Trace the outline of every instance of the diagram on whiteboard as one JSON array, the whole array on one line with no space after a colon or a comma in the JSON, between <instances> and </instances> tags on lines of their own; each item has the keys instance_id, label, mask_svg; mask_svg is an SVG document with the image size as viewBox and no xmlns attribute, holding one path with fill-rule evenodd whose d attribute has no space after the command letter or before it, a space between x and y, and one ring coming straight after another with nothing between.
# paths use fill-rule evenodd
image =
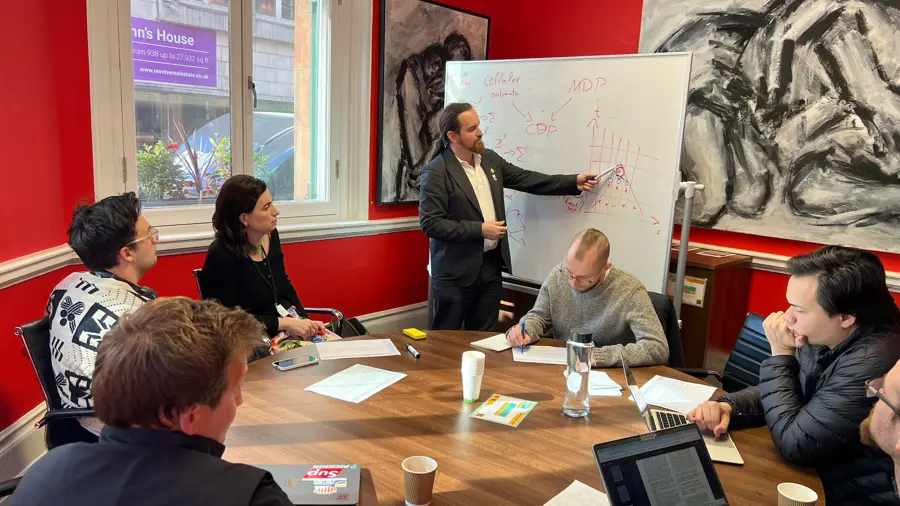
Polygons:
<instances>
[{"instance_id":1,"label":"diagram on whiteboard","mask_svg":"<svg viewBox=\"0 0 900 506\"><path fill-rule=\"evenodd\" d=\"M448 63L445 102L469 102L478 113L484 144L507 162L527 170L550 174L602 173L615 166L591 191L577 195L539 196L512 189L518 179L505 175L503 201L514 276L540 281L561 261L573 235L589 227L600 229L611 239L613 263L637 275L649 289L662 290L665 283L678 178L684 113L690 65L690 55L667 55ZM466 73L464 82L452 77Z\"/></svg>"}]
</instances>

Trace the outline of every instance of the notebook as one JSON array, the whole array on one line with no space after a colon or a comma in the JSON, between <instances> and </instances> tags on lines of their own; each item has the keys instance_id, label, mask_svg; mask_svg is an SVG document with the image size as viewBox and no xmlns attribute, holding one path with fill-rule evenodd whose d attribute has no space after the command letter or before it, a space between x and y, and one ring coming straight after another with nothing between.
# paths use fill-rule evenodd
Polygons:
<instances>
[{"instance_id":1,"label":"notebook","mask_svg":"<svg viewBox=\"0 0 900 506\"><path fill-rule=\"evenodd\" d=\"M501 352L511 348L512 347L507 340L505 334L499 334L477 341L471 343L472 346L492 351Z\"/></svg>"}]
</instances>

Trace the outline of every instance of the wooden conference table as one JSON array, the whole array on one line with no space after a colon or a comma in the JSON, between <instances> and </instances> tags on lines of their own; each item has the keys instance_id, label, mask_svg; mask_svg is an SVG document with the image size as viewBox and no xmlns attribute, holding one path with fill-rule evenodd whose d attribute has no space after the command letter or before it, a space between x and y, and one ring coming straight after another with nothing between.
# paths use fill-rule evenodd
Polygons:
<instances>
[{"instance_id":1,"label":"wooden conference table","mask_svg":"<svg viewBox=\"0 0 900 506\"><path fill-rule=\"evenodd\" d=\"M365 338L391 338L402 354L397 356L333 361L280 373L271 366L274 356L251 364L243 386L243 402L227 438L226 460L251 464L324 464L357 463L364 469L360 505L403 504L403 475L400 461L409 456L426 455L439 462L432 505L541 505L577 480L603 492L603 486L592 452L592 444L646 432L646 427L633 403L625 397L594 397L589 419L571 419L561 414L564 380L561 366L514 362L510 352L487 352L481 400L497 393L540 402L517 429L467 417L481 403L467 404L462 401L460 365L462 352L473 349L469 343L491 334L458 331L448 332L430 331L426 340L413 342L422 357L417 360L405 351L404 343L413 341L398 333ZM731 505L776 504L776 485L789 480L813 488L823 498L821 483L814 471L793 466L779 457L765 427L732 432L746 465L715 464ZM408 376L357 405L306 391L306 387L356 363L404 373ZM632 369L639 385L658 374L688 381L698 380L662 366ZM606 369L612 379L625 386L622 369ZM277 356L284 359L303 350L292 350ZM562 341L544 340L541 345L562 345Z\"/></svg>"}]
</instances>

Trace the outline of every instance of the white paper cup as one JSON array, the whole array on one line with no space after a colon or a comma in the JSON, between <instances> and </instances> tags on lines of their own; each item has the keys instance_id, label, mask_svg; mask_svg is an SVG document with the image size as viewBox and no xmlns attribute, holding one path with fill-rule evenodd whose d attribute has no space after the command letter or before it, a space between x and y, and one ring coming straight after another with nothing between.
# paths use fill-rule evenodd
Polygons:
<instances>
[{"instance_id":1,"label":"white paper cup","mask_svg":"<svg viewBox=\"0 0 900 506\"><path fill-rule=\"evenodd\" d=\"M469 367L462 367L461 371L463 375L470 374L483 374L484 370L483 366L473 366Z\"/></svg>"},{"instance_id":2,"label":"white paper cup","mask_svg":"<svg viewBox=\"0 0 900 506\"><path fill-rule=\"evenodd\" d=\"M816 503L818 496L816 492L809 488L795 483L786 482L777 485L778 497L778 506L812 506Z\"/></svg>"},{"instance_id":3,"label":"white paper cup","mask_svg":"<svg viewBox=\"0 0 900 506\"><path fill-rule=\"evenodd\" d=\"M464 372L462 376L463 392L463 400L468 403L476 402L480 397L481 385L482 387L483 374L468 374Z\"/></svg>"},{"instance_id":4,"label":"white paper cup","mask_svg":"<svg viewBox=\"0 0 900 506\"><path fill-rule=\"evenodd\" d=\"M404 473L405 502L406 506L428 506L431 502L436 471L438 466L436 461L431 458L423 456L414 456L406 459L401 463Z\"/></svg>"},{"instance_id":5,"label":"white paper cup","mask_svg":"<svg viewBox=\"0 0 900 506\"><path fill-rule=\"evenodd\" d=\"M474 373L479 374L484 372L485 353L478 351L467 351L462 354L462 359L461 370L465 373Z\"/></svg>"}]
</instances>

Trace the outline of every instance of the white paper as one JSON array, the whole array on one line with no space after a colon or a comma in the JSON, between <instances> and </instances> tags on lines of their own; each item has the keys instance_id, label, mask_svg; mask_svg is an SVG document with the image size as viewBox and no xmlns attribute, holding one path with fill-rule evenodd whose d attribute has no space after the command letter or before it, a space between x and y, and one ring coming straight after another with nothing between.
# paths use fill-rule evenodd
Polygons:
<instances>
[{"instance_id":1,"label":"white paper","mask_svg":"<svg viewBox=\"0 0 900 506\"><path fill-rule=\"evenodd\" d=\"M320 360L332 360L400 355L400 353L390 339L373 339L369 340L342 340L325 342L315 344L319 353Z\"/></svg>"},{"instance_id":2,"label":"white paper","mask_svg":"<svg viewBox=\"0 0 900 506\"><path fill-rule=\"evenodd\" d=\"M404 378L406 374L379 369L359 364L357 364L349 368L335 374L304 389L308 391L354 403L359 403L394 383Z\"/></svg>"},{"instance_id":3,"label":"white paper","mask_svg":"<svg viewBox=\"0 0 900 506\"><path fill-rule=\"evenodd\" d=\"M682 381L657 375L640 388L644 399L647 404L675 411L683 414L687 414L703 402L707 401L716 392L716 388L712 386Z\"/></svg>"},{"instance_id":4,"label":"white paper","mask_svg":"<svg viewBox=\"0 0 900 506\"><path fill-rule=\"evenodd\" d=\"M576 480L551 500L546 502L544 506L609 506L607 495Z\"/></svg>"},{"instance_id":5,"label":"white paper","mask_svg":"<svg viewBox=\"0 0 900 506\"><path fill-rule=\"evenodd\" d=\"M526 346L524 354L519 347L513 347L513 359L517 362L525 362L547 364L567 365L566 347L536 346Z\"/></svg>"},{"instance_id":6,"label":"white paper","mask_svg":"<svg viewBox=\"0 0 900 506\"><path fill-rule=\"evenodd\" d=\"M492 351L501 352L511 348L512 347L507 340L505 334L497 334L497 335L470 343L473 346Z\"/></svg>"},{"instance_id":7,"label":"white paper","mask_svg":"<svg viewBox=\"0 0 900 506\"><path fill-rule=\"evenodd\" d=\"M594 396L621 396L622 387L612 380L606 372L595 370L590 371L589 384L589 395ZM563 375L566 376L566 370L563 370Z\"/></svg>"}]
</instances>

